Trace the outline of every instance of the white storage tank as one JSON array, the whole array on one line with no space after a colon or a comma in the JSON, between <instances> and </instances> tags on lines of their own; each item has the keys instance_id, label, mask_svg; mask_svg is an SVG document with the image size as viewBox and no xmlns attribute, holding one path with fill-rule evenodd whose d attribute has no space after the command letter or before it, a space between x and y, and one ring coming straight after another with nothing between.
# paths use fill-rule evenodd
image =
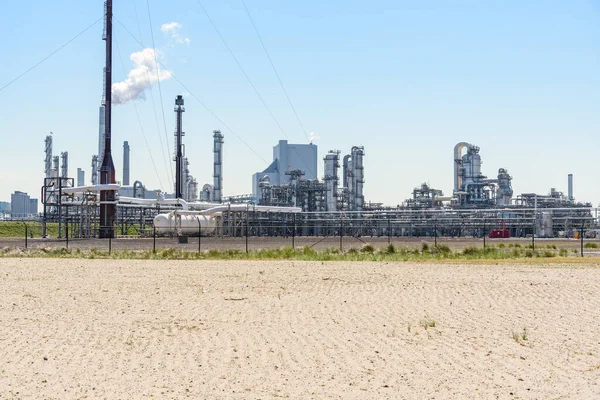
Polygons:
<instances>
[{"instance_id":1,"label":"white storage tank","mask_svg":"<svg viewBox=\"0 0 600 400\"><path fill-rule=\"evenodd\" d=\"M180 234L191 235L198 233L200 223L202 235L206 235L213 234L216 229L216 220L210 216L200 215L179 215L175 216L170 214L159 214L154 219L154 223L157 233L164 233L179 232Z\"/></svg>"}]
</instances>

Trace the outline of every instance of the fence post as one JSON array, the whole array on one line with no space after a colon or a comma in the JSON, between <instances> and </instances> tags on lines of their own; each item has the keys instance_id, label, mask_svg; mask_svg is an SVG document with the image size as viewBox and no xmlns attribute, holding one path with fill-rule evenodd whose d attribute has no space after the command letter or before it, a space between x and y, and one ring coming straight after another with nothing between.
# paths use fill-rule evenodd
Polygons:
<instances>
[{"instance_id":1,"label":"fence post","mask_svg":"<svg viewBox=\"0 0 600 400\"><path fill-rule=\"evenodd\" d=\"M484 218L483 227L483 245L484 251L486 248L486 221Z\"/></svg>"},{"instance_id":2,"label":"fence post","mask_svg":"<svg viewBox=\"0 0 600 400\"><path fill-rule=\"evenodd\" d=\"M296 224L296 215L294 212L293 217L293 223L292 240L292 247L295 251L295 242Z\"/></svg>"},{"instance_id":3,"label":"fence post","mask_svg":"<svg viewBox=\"0 0 600 400\"><path fill-rule=\"evenodd\" d=\"M581 257L584 257L584 222L582 222L582 225L580 235L580 249Z\"/></svg>"},{"instance_id":4,"label":"fence post","mask_svg":"<svg viewBox=\"0 0 600 400\"><path fill-rule=\"evenodd\" d=\"M343 229L343 220L340 220L340 251L343 252L343 234L344 236Z\"/></svg>"},{"instance_id":5,"label":"fence post","mask_svg":"<svg viewBox=\"0 0 600 400\"><path fill-rule=\"evenodd\" d=\"M434 226L434 245L437 249L437 223L435 223Z\"/></svg>"},{"instance_id":6,"label":"fence post","mask_svg":"<svg viewBox=\"0 0 600 400\"><path fill-rule=\"evenodd\" d=\"M392 243L391 242L391 220L388 215L388 244Z\"/></svg>"},{"instance_id":7,"label":"fence post","mask_svg":"<svg viewBox=\"0 0 600 400\"><path fill-rule=\"evenodd\" d=\"M156 253L156 228L157 227L153 226L153 253Z\"/></svg>"},{"instance_id":8,"label":"fence post","mask_svg":"<svg viewBox=\"0 0 600 400\"><path fill-rule=\"evenodd\" d=\"M66 248L68 251L69 245L69 226L68 222L66 222L65 227L66 244Z\"/></svg>"},{"instance_id":9,"label":"fence post","mask_svg":"<svg viewBox=\"0 0 600 400\"><path fill-rule=\"evenodd\" d=\"M198 251L200 254L201 250L201 224L199 216L198 217L198 223L199 227L198 234L199 240L198 247Z\"/></svg>"},{"instance_id":10,"label":"fence post","mask_svg":"<svg viewBox=\"0 0 600 400\"><path fill-rule=\"evenodd\" d=\"M533 231L532 238L532 251L535 251L535 245L536 227L536 223L535 216L534 216L532 233Z\"/></svg>"},{"instance_id":11,"label":"fence post","mask_svg":"<svg viewBox=\"0 0 600 400\"><path fill-rule=\"evenodd\" d=\"M28 247L28 228L26 223L24 221L23 223L25 227L25 249L29 248Z\"/></svg>"},{"instance_id":12,"label":"fence post","mask_svg":"<svg viewBox=\"0 0 600 400\"><path fill-rule=\"evenodd\" d=\"M109 256L112 252L112 235L109 235Z\"/></svg>"},{"instance_id":13,"label":"fence post","mask_svg":"<svg viewBox=\"0 0 600 400\"><path fill-rule=\"evenodd\" d=\"M249 251L248 248L248 233L249 221L249 210L247 206L246 214L246 218L245 237L245 247L246 253L247 255Z\"/></svg>"}]
</instances>

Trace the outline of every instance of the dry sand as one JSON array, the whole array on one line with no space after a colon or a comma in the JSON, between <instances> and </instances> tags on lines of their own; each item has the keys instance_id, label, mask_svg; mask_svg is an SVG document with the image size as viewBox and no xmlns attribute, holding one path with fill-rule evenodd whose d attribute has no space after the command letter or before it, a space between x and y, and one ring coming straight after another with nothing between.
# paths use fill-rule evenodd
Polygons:
<instances>
[{"instance_id":1,"label":"dry sand","mask_svg":"<svg viewBox=\"0 0 600 400\"><path fill-rule=\"evenodd\" d=\"M336 263L233 261L125 261L38 259L0 259L0 398L182 398L207 399L338 398L346 399L419 398L600 398L600 267L596 264L549 265L501 264ZM435 321L435 327L423 327L426 320ZM527 340L522 339L523 328L527 330Z\"/></svg>"}]
</instances>

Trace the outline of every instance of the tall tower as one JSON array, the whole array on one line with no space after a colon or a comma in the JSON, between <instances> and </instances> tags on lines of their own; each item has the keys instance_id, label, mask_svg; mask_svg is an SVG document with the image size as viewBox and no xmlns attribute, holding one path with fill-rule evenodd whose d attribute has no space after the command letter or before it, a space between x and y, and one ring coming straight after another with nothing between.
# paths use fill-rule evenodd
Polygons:
<instances>
[{"instance_id":1,"label":"tall tower","mask_svg":"<svg viewBox=\"0 0 600 400\"><path fill-rule=\"evenodd\" d=\"M51 169L52 171L52 136L48 135L47 134L45 141L45 177L47 178L51 178L52 176Z\"/></svg>"},{"instance_id":2,"label":"tall tower","mask_svg":"<svg viewBox=\"0 0 600 400\"><path fill-rule=\"evenodd\" d=\"M68 152L64 151L66 152L61 152L61 172L60 177L63 178L68 178Z\"/></svg>"},{"instance_id":3,"label":"tall tower","mask_svg":"<svg viewBox=\"0 0 600 400\"><path fill-rule=\"evenodd\" d=\"M183 187L184 183L183 176L183 152L182 137L184 134L182 131L182 113L185 112L183 95L178 95L175 100L175 106L174 110L176 114L176 130L175 134L176 140L175 156L174 161L176 161L175 198L183 198Z\"/></svg>"},{"instance_id":4,"label":"tall tower","mask_svg":"<svg viewBox=\"0 0 600 400\"><path fill-rule=\"evenodd\" d=\"M112 83L112 0L106 0L105 7L105 31L103 39L106 43L106 55L105 78L104 90L105 102L105 124L104 147L104 153L102 156L102 162L100 170L100 184L115 184L115 171L111 151L111 117L112 95L111 91ZM112 238L114 235L114 225L116 218L115 190L100 190L100 225L99 238Z\"/></svg>"},{"instance_id":5,"label":"tall tower","mask_svg":"<svg viewBox=\"0 0 600 400\"><path fill-rule=\"evenodd\" d=\"M213 131L214 145L214 171L213 175L214 179L213 197L213 201L221 203L222 199L222 162L223 136L220 130Z\"/></svg>"},{"instance_id":6,"label":"tall tower","mask_svg":"<svg viewBox=\"0 0 600 400\"><path fill-rule=\"evenodd\" d=\"M125 186L129 186L130 182L130 148L128 142L129 141L124 141L123 148L123 173L122 184Z\"/></svg>"}]
</instances>

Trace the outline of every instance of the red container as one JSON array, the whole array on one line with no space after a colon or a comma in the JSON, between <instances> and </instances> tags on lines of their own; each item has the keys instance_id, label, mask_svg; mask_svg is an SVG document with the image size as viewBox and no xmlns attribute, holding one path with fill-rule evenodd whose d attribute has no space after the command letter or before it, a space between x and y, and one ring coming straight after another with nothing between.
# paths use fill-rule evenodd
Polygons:
<instances>
[{"instance_id":1,"label":"red container","mask_svg":"<svg viewBox=\"0 0 600 400\"><path fill-rule=\"evenodd\" d=\"M489 238L508 238L510 237L509 230L507 229L494 229L489 231Z\"/></svg>"}]
</instances>

